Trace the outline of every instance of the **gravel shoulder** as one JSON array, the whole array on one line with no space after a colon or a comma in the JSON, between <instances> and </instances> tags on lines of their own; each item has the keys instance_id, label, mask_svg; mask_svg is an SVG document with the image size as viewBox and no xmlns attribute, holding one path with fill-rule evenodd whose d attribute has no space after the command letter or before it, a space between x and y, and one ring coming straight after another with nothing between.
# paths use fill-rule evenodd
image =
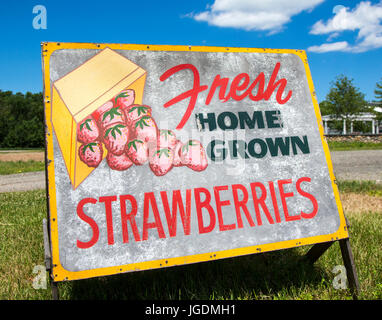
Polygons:
<instances>
[{"instance_id":1,"label":"gravel shoulder","mask_svg":"<svg viewBox=\"0 0 382 320\"><path fill-rule=\"evenodd\" d=\"M30 160L39 161L44 161L45 157L44 152L34 151L27 152L25 151L12 150L12 151L11 151L4 150L0 151L0 161L26 161Z\"/></svg>"},{"instance_id":2,"label":"gravel shoulder","mask_svg":"<svg viewBox=\"0 0 382 320\"><path fill-rule=\"evenodd\" d=\"M331 156L335 175L338 180L371 180L382 183L382 150L358 150L356 151L337 151L331 152ZM45 188L45 171L33 172L0 176L0 193L2 192L25 191ZM32 158L41 161L45 158L43 153L32 152L28 153L21 152L11 156L16 160L8 160L6 161L12 161L23 160ZM0 162L1 160L1 156L5 154L0 154ZM9 159L9 154L7 159Z\"/></svg>"}]
</instances>

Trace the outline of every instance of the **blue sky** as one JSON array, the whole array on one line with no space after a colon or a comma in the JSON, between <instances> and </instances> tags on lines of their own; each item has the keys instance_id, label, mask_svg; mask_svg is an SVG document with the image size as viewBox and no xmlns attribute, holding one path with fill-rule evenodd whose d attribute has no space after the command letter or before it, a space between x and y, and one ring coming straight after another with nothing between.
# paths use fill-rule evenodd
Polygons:
<instances>
[{"instance_id":1,"label":"blue sky","mask_svg":"<svg viewBox=\"0 0 382 320\"><path fill-rule=\"evenodd\" d=\"M15 92L42 92L42 80L40 42L45 41L71 42L122 43L190 45L299 49L306 50L319 102L324 99L330 88L330 83L336 76L343 74L354 79L354 83L366 96L366 100L373 100L375 85L382 77L382 0L371 1L293 0L236 0L182 1L178 0L146 1L109 0L105 1L71 0L63 1L21 0L17 1L3 0L0 5L0 26L2 30L0 57L1 74L0 79L0 90L11 90ZM35 5L43 5L47 11L47 29L34 29L32 23L37 14L32 12Z\"/></svg>"}]
</instances>

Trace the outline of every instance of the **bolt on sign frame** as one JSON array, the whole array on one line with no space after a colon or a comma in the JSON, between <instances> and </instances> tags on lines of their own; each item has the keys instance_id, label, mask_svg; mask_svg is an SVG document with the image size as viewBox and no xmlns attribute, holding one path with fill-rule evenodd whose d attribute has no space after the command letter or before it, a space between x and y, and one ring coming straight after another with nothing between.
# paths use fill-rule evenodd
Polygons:
<instances>
[{"instance_id":1,"label":"bolt on sign frame","mask_svg":"<svg viewBox=\"0 0 382 320\"><path fill-rule=\"evenodd\" d=\"M312 263L335 241L339 240L352 287L359 288L349 241L348 229L341 203L306 55L304 50L121 44L65 43L43 42L42 50L46 135L46 171L48 214L45 230L46 257L52 283L193 263L308 245L314 245L306 256ZM147 148L139 156L137 145Z\"/></svg>"}]
</instances>

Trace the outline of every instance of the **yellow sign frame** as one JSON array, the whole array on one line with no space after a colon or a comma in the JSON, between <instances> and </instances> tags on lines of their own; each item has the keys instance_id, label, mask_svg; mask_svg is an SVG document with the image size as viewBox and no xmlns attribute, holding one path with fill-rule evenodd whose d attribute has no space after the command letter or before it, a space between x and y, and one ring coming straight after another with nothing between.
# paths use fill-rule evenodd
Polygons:
<instances>
[{"instance_id":1,"label":"yellow sign frame","mask_svg":"<svg viewBox=\"0 0 382 320\"><path fill-rule=\"evenodd\" d=\"M50 238L52 261L52 277L54 281L76 280L141 270L145 270L193 263L264 252L320 243L348 238L349 236L337 185L335 179L329 148L325 138L320 111L316 96L305 50L281 49L221 47L198 46L123 44L70 43L44 42L41 44L42 50L42 58L44 90L45 119L51 119L51 96L52 98L50 75L50 57L55 50L68 49L97 49L101 50L107 47L114 50L168 51L201 52L246 52L261 53L294 54L300 58L304 65L321 139L336 202L339 214L340 224L338 230L334 233L273 243L219 251L172 258L155 260L118 266L79 271L68 271L60 264L59 255L57 213L53 148L53 129L50 121L46 121L46 130L45 134L46 144L46 163L48 202L49 211L48 215L50 230L48 230Z\"/></svg>"}]
</instances>

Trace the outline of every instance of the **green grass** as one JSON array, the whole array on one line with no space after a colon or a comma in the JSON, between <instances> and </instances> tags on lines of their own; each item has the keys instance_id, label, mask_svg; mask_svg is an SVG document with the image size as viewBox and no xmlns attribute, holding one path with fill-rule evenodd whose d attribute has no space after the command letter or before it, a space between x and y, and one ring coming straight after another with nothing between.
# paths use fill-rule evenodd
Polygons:
<instances>
[{"instance_id":1,"label":"green grass","mask_svg":"<svg viewBox=\"0 0 382 320\"><path fill-rule=\"evenodd\" d=\"M41 171L45 170L45 166L44 162L38 161L30 160L28 161L0 161L0 175L4 175L21 173L37 171Z\"/></svg>"},{"instance_id":2,"label":"green grass","mask_svg":"<svg viewBox=\"0 0 382 320\"><path fill-rule=\"evenodd\" d=\"M45 149L43 148L0 148L0 152L5 153L11 153L15 151L20 151L37 152L44 152Z\"/></svg>"},{"instance_id":3,"label":"green grass","mask_svg":"<svg viewBox=\"0 0 382 320\"><path fill-rule=\"evenodd\" d=\"M328 140L329 149L332 151L340 151L361 150L371 150L382 149L382 143L365 142L357 141L332 141Z\"/></svg>"},{"instance_id":4,"label":"green grass","mask_svg":"<svg viewBox=\"0 0 382 320\"><path fill-rule=\"evenodd\" d=\"M374 181L359 181L343 180L337 182L337 186L338 186L340 192L352 192L362 194L367 194L373 196L382 196L382 184L378 183Z\"/></svg>"},{"instance_id":5,"label":"green grass","mask_svg":"<svg viewBox=\"0 0 382 320\"><path fill-rule=\"evenodd\" d=\"M332 283L335 275L331 272L335 266L343 264L339 246L336 242L312 267L300 259L311 246L301 247L285 250L182 266L74 281L58 283L61 299L130 299L134 300L147 299L270 299L304 300L317 299L352 299L350 291L334 289ZM42 219L46 217L45 190L27 192L0 194L0 299L51 299L51 289L33 289L32 283L34 276L33 271L34 265L44 265L43 246ZM359 213L361 212L347 213L350 224L351 243L361 288L359 299L382 299L382 212ZM349 185L340 183L340 190L359 190L359 186L355 183ZM371 189L371 185L365 185L361 190Z\"/></svg>"}]
</instances>

